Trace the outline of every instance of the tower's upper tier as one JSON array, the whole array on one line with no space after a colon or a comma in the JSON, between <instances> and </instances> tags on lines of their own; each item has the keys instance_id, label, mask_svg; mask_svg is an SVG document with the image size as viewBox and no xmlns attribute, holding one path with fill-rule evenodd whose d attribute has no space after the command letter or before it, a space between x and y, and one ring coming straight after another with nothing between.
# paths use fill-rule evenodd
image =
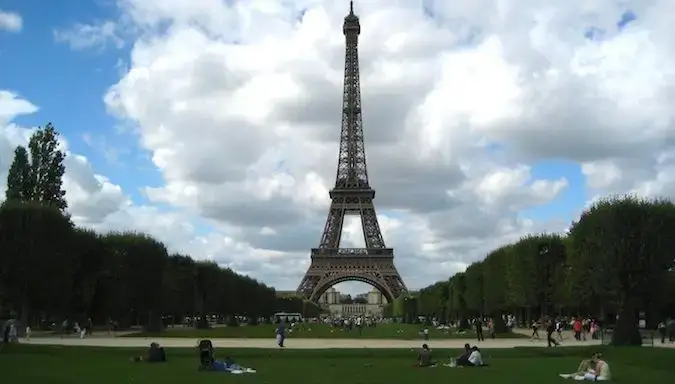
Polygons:
<instances>
[{"instance_id":1,"label":"tower's upper tier","mask_svg":"<svg viewBox=\"0 0 675 384\"><path fill-rule=\"evenodd\" d=\"M343 29L343 34L346 35L351 32L352 33L360 34L360 27L359 18L354 13L353 4L353 0L350 3L350 13L344 18Z\"/></svg>"}]
</instances>

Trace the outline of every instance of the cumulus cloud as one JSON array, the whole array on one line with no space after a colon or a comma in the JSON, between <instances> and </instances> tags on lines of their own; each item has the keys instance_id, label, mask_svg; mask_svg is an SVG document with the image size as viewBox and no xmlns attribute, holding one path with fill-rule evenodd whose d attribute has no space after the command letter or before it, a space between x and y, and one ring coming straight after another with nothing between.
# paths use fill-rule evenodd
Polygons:
<instances>
[{"instance_id":1,"label":"cumulus cloud","mask_svg":"<svg viewBox=\"0 0 675 384\"><path fill-rule=\"evenodd\" d=\"M536 221L523 212L554 203L571 182L562 176L542 177L532 170L541 162L559 160L577 164L587 183L588 199L600 194L628 192L670 196L675 194L673 103L675 49L669 41L675 29L666 16L675 12L675 3L667 0L596 0L579 5L540 0L398 1L374 0L355 4L361 20L360 61L368 166L386 242L396 248L396 262L409 287L416 288L446 277L485 255L492 248L529 232L565 230L566 220ZM316 0L227 2L183 0L119 0L121 16L136 32L127 66L103 98L110 112L126 123L136 125L140 146L149 152L165 183L143 190L152 203L173 206L180 214L148 221L148 229L174 231L173 245L221 262L284 289L294 289L309 264L308 249L318 244L329 204L327 193L335 179L345 44L340 28L347 9L342 2ZM107 216L89 219L103 227L126 222L145 223L158 208L133 206L109 204ZM345 244L359 244L357 224L350 218L345 230ZM185 214L213 228L204 235L201 224L185 224ZM616 24L629 9L638 17L629 23ZM121 193L110 186L105 194Z\"/></svg>"},{"instance_id":2,"label":"cumulus cloud","mask_svg":"<svg viewBox=\"0 0 675 384\"><path fill-rule=\"evenodd\" d=\"M10 32L16 33L21 31L23 27L23 20L21 16L17 13L8 11L4 11L0 8L0 30L4 30Z\"/></svg>"}]
</instances>

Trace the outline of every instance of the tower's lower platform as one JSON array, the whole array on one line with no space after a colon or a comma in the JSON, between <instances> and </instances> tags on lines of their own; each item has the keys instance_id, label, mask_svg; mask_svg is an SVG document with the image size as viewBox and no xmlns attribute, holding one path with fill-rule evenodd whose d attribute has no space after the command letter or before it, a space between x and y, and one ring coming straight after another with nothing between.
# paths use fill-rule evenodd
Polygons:
<instances>
[{"instance_id":1,"label":"tower's lower platform","mask_svg":"<svg viewBox=\"0 0 675 384\"><path fill-rule=\"evenodd\" d=\"M388 302L392 302L396 298L407 293L407 289L394 264L394 258L393 249L389 248L370 249L356 248L321 249L316 248L312 250L310 266L297 290L298 294L312 301L318 301L321 296L329 288L344 281L360 281L371 285L381 292Z\"/></svg>"}]
</instances>

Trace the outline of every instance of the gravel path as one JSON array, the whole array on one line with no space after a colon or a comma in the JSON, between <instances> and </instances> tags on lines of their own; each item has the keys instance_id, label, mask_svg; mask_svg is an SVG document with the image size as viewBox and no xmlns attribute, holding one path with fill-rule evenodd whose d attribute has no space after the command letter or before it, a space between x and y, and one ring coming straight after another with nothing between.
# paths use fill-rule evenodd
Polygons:
<instances>
[{"instance_id":1,"label":"gravel path","mask_svg":"<svg viewBox=\"0 0 675 384\"><path fill-rule=\"evenodd\" d=\"M75 338L37 338L21 341L26 344L48 345L87 346L120 347L145 347L152 341L157 342L166 348L189 347L195 347L198 339L180 338L128 338L96 337L83 339ZM315 339L289 338L286 342L286 348L291 349L372 348L419 348L423 341L419 340L362 339ZM500 339L477 342L473 339L439 339L426 342L433 348L463 348L465 343L476 344L483 348L541 347L546 345L545 340L530 341L529 339ZM277 348L274 338L266 339L240 339L229 338L225 339L211 339L215 347L224 348ZM599 341L592 340L584 342L569 341L561 346L601 345Z\"/></svg>"}]
</instances>

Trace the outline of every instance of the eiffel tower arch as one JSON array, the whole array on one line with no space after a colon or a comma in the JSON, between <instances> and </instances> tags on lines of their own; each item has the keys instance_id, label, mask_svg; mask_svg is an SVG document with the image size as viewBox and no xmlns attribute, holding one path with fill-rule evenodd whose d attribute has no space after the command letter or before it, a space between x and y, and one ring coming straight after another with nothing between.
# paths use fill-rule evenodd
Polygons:
<instances>
[{"instance_id":1,"label":"eiffel tower arch","mask_svg":"<svg viewBox=\"0 0 675 384\"><path fill-rule=\"evenodd\" d=\"M398 297L407 293L407 289L394 264L394 249L386 247L379 225L374 205L375 191L370 185L367 170L361 110L360 79L358 52L358 37L360 33L360 22L353 9L353 2L350 2L350 13L344 18L343 31L346 43L342 119L337 171L335 185L330 192L331 204L319 247L311 249L311 263L297 290L298 294L316 302L326 290L336 284L347 281L358 281L367 283L378 289L389 302ZM345 215L356 215L360 216L365 244L365 248L341 248L340 243Z\"/></svg>"}]
</instances>

